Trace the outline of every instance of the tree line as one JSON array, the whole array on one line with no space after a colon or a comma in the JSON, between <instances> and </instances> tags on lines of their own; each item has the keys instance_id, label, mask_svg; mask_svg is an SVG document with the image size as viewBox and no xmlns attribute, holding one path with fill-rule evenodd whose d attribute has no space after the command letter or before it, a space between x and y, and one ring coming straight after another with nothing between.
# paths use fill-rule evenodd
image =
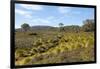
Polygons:
<instances>
[{"instance_id":1,"label":"tree line","mask_svg":"<svg viewBox=\"0 0 100 69\"><path fill-rule=\"evenodd\" d=\"M64 26L64 24L63 23L59 23L59 27L54 29L58 30L58 28L60 32L78 32L82 31L87 32L93 32L95 29L95 23L93 19L88 19L84 21L83 20L83 25L82 26L76 25ZM21 25L21 29L26 32L27 31L31 28L29 24L25 23ZM55 28L50 28L51 30Z\"/></svg>"}]
</instances>

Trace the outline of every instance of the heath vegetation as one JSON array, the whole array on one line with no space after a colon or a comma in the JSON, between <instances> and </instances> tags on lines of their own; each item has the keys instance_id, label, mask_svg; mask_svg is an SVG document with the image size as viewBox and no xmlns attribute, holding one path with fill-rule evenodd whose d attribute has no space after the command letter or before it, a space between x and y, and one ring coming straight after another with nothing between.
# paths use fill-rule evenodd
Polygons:
<instances>
[{"instance_id":1,"label":"heath vegetation","mask_svg":"<svg viewBox=\"0 0 100 69\"><path fill-rule=\"evenodd\" d=\"M22 24L21 26L22 27L15 30L15 64L18 65L24 65L41 64L45 64L62 63L78 62L93 61L94 61L94 51L95 43L94 45L95 38L94 40L95 33L94 35L95 29L95 24L94 20L90 19L86 19L88 20L85 20L83 25L82 26L74 25L66 26L62 23L58 23L59 27L43 26L31 26L27 23Z\"/></svg>"}]
</instances>

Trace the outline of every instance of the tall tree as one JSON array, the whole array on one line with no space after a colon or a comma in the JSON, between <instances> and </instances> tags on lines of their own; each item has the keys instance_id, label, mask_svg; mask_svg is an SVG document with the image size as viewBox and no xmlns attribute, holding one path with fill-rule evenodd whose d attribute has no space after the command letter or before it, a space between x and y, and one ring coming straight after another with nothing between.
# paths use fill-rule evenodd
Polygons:
<instances>
[{"instance_id":1,"label":"tall tree","mask_svg":"<svg viewBox=\"0 0 100 69\"><path fill-rule=\"evenodd\" d=\"M29 24L25 23L21 25L21 27L26 33L27 29L28 31L30 27Z\"/></svg>"},{"instance_id":2,"label":"tall tree","mask_svg":"<svg viewBox=\"0 0 100 69\"><path fill-rule=\"evenodd\" d=\"M90 19L88 19L84 21L84 25L82 26L82 30L86 32L89 32L94 31L95 27L94 29L95 25L94 20Z\"/></svg>"},{"instance_id":3,"label":"tall tree","mask_svg":"<svg viewBox=\"0 0 100 69\"><path fill-rule=\"evenodd\" d=\"M60 32L64 31L64 24L63 23L59 23L60 31Z\"/></svg>"}]
</instances>

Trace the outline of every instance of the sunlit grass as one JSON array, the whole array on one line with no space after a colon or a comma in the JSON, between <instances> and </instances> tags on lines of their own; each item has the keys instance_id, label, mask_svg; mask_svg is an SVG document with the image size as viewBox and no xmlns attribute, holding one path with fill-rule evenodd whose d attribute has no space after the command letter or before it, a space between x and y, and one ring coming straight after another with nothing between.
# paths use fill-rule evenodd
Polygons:
<instances>
[{"instance_id":1,"label":"sunlit grass","mask_svg":"<svg viewBox=\"0 0 100 69\"><path fill-rule=\"evenodd\" d=\"M70 33L66 32L63 33L63 36L59 37L56 36L60 33L56 32L51 32L50 31L49 36L47 32L41 32L36 35L29 35L30 32L24 32L26 33L20 32L16 32L15 41L16 48L15 51L16 49L15 56L16 60L15 61L16 65L23 65L40 64L57 63L62 63L77 62L90 61L94 61L94 33L92 32L81 32L77 33L71 32Z\"/></svg>"}]
</instances>

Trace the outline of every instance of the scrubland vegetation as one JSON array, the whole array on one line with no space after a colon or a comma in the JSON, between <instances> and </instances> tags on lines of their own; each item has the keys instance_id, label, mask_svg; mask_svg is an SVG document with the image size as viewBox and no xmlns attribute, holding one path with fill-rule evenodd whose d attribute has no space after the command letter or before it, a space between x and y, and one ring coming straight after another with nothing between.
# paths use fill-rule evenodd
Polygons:
<instances>
[{"instance_id":1,"label":"scrubland vegetation","mask_svg":"<svg viewBox=\"0 0 100 69\"><path fill-rule=\"evenodd\" d=\"M95 34L94 33L95 28L94 30L95 25L93 21L89 20L86 20L86 21L82 27L74 25L68 26L64 26L62 22L61 24L60 22L59 27L54 28L52 27L48 29L47 28L39 30L35 29L28 29L31 27L27 24L24 24L21 26L23 30L24 31L20 31L19 29L16 30L15 35L15 64L18 65L28 65L41 64L45 64L62 63L78 62L93 61L94 61L94 43L95 39L94 38ZM25 25L24 27L22 26Z\"/></svg>"}]
</instances>

